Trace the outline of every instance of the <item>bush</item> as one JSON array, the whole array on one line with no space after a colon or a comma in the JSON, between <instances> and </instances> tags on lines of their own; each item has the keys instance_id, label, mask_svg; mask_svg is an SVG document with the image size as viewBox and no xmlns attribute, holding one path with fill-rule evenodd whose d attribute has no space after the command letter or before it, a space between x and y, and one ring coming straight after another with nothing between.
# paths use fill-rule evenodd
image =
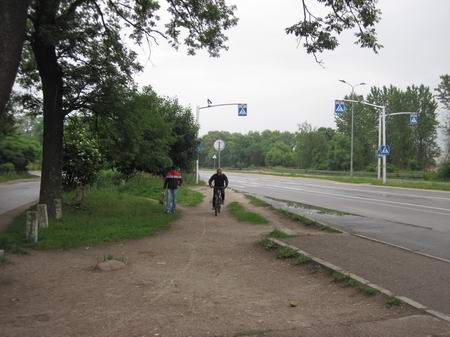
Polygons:
<instances>
[{"instance_id":1,"label":"bush","mask_svg":"<svg viewBox=\"0 0 450 337\"><path fill-rule=\"evenodd\" d=\"M98 145L94 138L91 135L79 122L73 121L67 125L64 136L63 169L63 185L69 190L74 188L78 185L88 185L93 183L96 179L97 174L102 166L102 160Z\"/></svg>"},{"instance_id":2,"label":"bush","mask_svg":"<svg viewBox=\"0 0 450 337\"><path fill-rule=\"evenodd\" d=\"M15 171L15 169L14 164L10 163L3 163L5 164L0 164L0 173L14 173Z\"/></svg>"},{"instance_id":3,"label":"bush","mask_svg":"<svg viewBox=\"0 0 450 337\"><path fill-rule=\"evenodd\" d=\"M392 173L398 172L399 170L397 166L393 164L389 163L388 162L386 168L387 172Z\"/></svg>"},{"instance_id":4,"label":"bush","mask_svg":"<svg viewBox=\"0 0 450 337\"><path fill-rule=\"evenodd\" d=\"M13 136L8 136L0 140L0 164L10 163L14 165L15 172L25 172L28 164L35 161L39 158L40 154L40 145L36 141L29 139L25 137Z\"/></svg>"},{"instance_id":5,"label":"bush","mask_svg":"<svg viewBox=\"0 0 450 337\"><path fill-rule=\"evenodd\" d=\"M450 179L450 158L449 160L442 162L439 166L437 172L437 177L441 179L448 180Z\"/></svg>"}]
</instances>

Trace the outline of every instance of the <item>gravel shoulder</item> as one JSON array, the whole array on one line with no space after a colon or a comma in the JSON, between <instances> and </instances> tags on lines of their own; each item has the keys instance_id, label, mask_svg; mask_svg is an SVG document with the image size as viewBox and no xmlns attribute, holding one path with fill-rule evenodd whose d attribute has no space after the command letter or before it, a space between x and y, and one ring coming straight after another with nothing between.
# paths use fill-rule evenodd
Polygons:
<instances>
[{"instance_id":1,"label":"gravel shoulder","mask_svg":"<svg viewBox=\"0 0 450 337\"><path fill-rule=\"evenodd\" d=\"M147 238L67 251L33 251L29 256L8 256L9 262L0 266L0 335L5 337L22 336L91 336L97 337L142 336L322 336L450 336L450 325L407 307L386 308L384 297L367 297L355 289L338 285L325 275L275 259L272 253L265 251L255 243L264 234L279 226L290 228L306 236L323 234L281 218L267 210L250 206L244 196L227 190L227 203L237 200L250 209L267 217L272 223L265 225L255 225L237 222L226 210L215 218L209 204L210 190L202 189L209 196L199 207L180 209L183 215L169 230ZM124 269L108 272L94 271L94 266L106 254L126 257L128 264ZM290 306L289 301L296 301L297 307Z\"/></svg>"}]
</instances>

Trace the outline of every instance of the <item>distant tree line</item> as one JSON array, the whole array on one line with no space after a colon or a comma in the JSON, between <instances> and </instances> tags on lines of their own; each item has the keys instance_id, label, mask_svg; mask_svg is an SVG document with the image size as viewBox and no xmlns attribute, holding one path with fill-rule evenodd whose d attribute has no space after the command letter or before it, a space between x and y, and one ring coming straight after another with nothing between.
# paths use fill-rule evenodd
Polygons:
<instances>
[{"instance_id":1,"label":"distant tree line","mask_svg":"<svg viewBox=\"0 0 450 337\"><path fill-rule=\"evenodd\" d=\"M345 112L335 116L336 129L322 127L316 128L305 122L299 125L296 132L265 131L242 134L216 131L210 132L201 139L204 148L200 153L200 163L205 166L213 166L213 142L221 137L227 144L221 155L221 165L235 168L275 166L295 167L305 169L332 170L348 170L350 166L351 107L349 103ZM367 97L357 96L351 98L387 106L387 113L419 111L419 124L412 126L408 115L391 116L387 118L387 142L391 148L391 154L388 158L390 169L409 170L424 170L433 168L440 153L440 149L437 143L437 135L439 124L437 118L437 104L429 87L412 85L404 90L393 86L379 88L372 87ZM355 103L354 110L354 169L359 170L375 171L378 143L378 125L379 111L374 108Z\"/></svg>"}]
</instances>

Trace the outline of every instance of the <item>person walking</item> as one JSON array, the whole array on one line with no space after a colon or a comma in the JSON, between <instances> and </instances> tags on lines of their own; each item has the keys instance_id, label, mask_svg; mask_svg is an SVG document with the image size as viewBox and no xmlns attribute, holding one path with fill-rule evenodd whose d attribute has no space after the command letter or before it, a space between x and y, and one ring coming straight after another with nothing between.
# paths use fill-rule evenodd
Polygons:
<instances>
[{"instance_id":1,"label":"person walking","mask_svg":"<svg viewBox=\"0 0 450 337\"><path fill-rule=\"evenodd\" d=\"M167 172L165 177L163 189L166 190L165 197L165 203L166 213L175 213L176 209L176 195L178 187L182 185L183 181L181 174L181 172L173 167L171 167Z\"/></svg>"}]
</instances>

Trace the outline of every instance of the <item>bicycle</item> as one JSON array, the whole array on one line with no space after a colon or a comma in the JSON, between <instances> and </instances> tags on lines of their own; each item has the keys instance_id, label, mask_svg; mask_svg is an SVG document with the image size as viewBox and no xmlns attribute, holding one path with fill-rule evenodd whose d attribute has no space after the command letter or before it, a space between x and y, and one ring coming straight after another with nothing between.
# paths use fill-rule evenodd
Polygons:
<instances>
[{"instance_id":1,"label":"bicycle","mask_svg":"<svg viewBox=\"0 0 450 337\"><path fill-rule=\"evenodd\" d=\"M215 215L216 216L221 212L222 198L222 194L220 190L223 188L214 188L214 195L213 200Z\"/></svg>"}]
</instances>

